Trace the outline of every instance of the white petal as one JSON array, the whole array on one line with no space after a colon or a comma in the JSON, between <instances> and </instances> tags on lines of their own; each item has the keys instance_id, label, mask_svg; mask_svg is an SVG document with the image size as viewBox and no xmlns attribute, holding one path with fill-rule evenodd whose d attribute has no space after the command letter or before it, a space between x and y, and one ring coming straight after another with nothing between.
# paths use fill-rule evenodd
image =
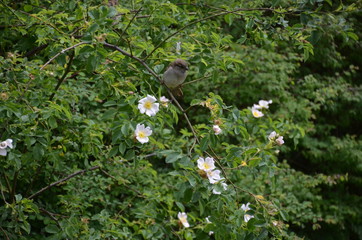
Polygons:
<instances>
[{"instance_id":1,"label":"white petal","mask_svg":"<svg viewBox=\"0 0 362 240\"><path fill-rule=\"evenodd\" d=\"M142 144L147 143L149 140L149 138L147 137L142 138L137 136L136 139Z\"/></svg>"},{"instance_id":2,"label":"white petal","mask_svg":"<svg viewBox=\"0 0 362 240\"><path fill-rule=\"evenodd\" d=\"M4 149L0 149L0 155L2 156L6 156L7 155L7 151Z\"/></svg>"},{"instance_id":3,"label":"white petal","mask_svg":"<svg viewBox=\"0 0 362 240\"><path fill-rule=\"evenodd\" d=\"M252 218L254 218L254 216L253 215L245 214L244 217L244 221L247 222Z\"/></svg>"},{"instance_id":4,"label":"white petal","mask_svg":"<svg viewBox=\"0 0 362 240\"><path fill-rule=\"evenodd\" d=\"M279 136L275 141L278 145L280 145L284 144L283 136Z\"/></svg>"},{"instance_id":5,"label":"white petal","mask_svg":"<svg viewBox=\"0 0 362 240\"><path fill-rule=\"evenodd\" d=\"M205 169L204 168L203 163L204 165L204 158L200 157L197 161L198 168L201 170Z\"/></svg>"},{"instance_id":6,"label":"white petal","mask_svg":"<svg viewBox=\"0 0 362 240\"><path fill-rule=\"evenodd\" d=\"M147 95L147 100L152 102L156 102L157 100L154 96L150 95Z\"/></svg>"},{"instance_id":7,"label":"white petal","mask_svg":"<svg viewBox=\"0 0 362 240\"><path fill-rule=\"evenodd\" d=\"M8 146L8 147L12 149L13 147L12 142L14 141L11 139L7 139L6 142Z\"/></svg>"},{"instance_id":8,"label":"white petal","mask_svg":"<svg viewBox=\"0 0 362 240\"><path fill-rule=\"evenodd\" d=\"M213 189L213 194L220 195L222 193L220 192L215 189Z\"/></svg>"}]
</instances>

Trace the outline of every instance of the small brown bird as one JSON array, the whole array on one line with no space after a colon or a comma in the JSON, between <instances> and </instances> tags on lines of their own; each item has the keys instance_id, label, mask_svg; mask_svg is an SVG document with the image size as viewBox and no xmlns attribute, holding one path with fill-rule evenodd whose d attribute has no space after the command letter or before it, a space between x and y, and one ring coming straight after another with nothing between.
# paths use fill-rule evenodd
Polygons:
<instances>
[{"instance_id":1,"label":"small brown bird","mask_svg":"<svg viewBox=\"0 0 362 240\"><path fill-rule=\"evenodd\" d=\"M181 88L181 84L185 81L187 74L188 66L187 62L181 59L176 59L175 61L170 64L165 72L164 71L163 77L163 81L166 86L171 89L171 90L174 95L179 97L183 95Z\"/></svg>"}]
</instances>

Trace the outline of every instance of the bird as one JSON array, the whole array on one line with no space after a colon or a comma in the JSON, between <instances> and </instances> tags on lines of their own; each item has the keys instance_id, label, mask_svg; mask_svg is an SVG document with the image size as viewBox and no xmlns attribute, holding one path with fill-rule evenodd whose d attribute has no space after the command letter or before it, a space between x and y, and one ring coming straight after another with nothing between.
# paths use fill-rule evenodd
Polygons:
<instances>
[{"instance_id":1,"label":"bird","mask_svg":"<svg viewBox=\"0 0 362 240\"><path fill-rule=\"evenodd\" d=\"M167 68L163 75L163 82L171 91L175 96L180 97L183 95L181 88L182 83L184 82L187 76L188 64L185 60L181 59L177 59L171 63L170 64Z\"/></svg>"}]
</instances>

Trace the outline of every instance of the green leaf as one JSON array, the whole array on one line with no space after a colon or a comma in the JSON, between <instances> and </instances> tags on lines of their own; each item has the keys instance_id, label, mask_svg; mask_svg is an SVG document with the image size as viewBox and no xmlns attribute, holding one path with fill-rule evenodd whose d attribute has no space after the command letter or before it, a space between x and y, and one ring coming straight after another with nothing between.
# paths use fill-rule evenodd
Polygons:
<instances>
[{"instance_id":1,"label":"green leaf","mask_svg":"<svg viewBox=\"0 0 362 240\"><path fill-rule=\"evenodd\" d=\"M34 8L30 5L26 5L25 4L24 9L25 12L29 12Z\"/></svg>"},{"instance_id":2,"label":"green leaf","mask_svg":"<svg viewBox=\"0 0 362 240\"><path fill-rule=\"evenodd\" d=\"M126 150L126 148L127 148L125 143L121 143L119 146L119 151L122 156L125 152Z\"/></svg>"},{"instance_id":3,"label":"green leaf","mask_svg":"<svg viewBox=\"0 0 362 240\"><path fill-rule=\"evenodd\" d=\"M176 204L179 208L181 212L185 212L185 208L183 204L180 202L175 202Z\"/></svg>"},{"instance_id":4,"label":"green leaf","mask_svg":"<svg viewBox=\"0 0 362 240\"><path fill-rule=\"evenodd\" d=\"M54 234L59 232L60 230L56 225L52 224L48 225L43 229L48 233Z\"/></svg>"},{"instance_id":5,"label":"green leaf","mask_svg":"<svg viewBox=\"0 0 362 240\"><path fill-rule=\"evenodd\" d=\"M200 144L200 150L203 151L204 151L208 148L209 140L208 136L207 136L203 138L202 137Z\"/></svg>"},{"instance_id":6,"label":"green leaf","mask_svg":"<svg viewBox=\"0 0 362 240\"><path fill-rule=\"evenodd\" d=\"M182 157L182 155L181 154L177 152L172 152L174 153L171 153L167 155L166 156L165 162L168 163L172 163L176 161Z\"/></svg>"}]
</instances>

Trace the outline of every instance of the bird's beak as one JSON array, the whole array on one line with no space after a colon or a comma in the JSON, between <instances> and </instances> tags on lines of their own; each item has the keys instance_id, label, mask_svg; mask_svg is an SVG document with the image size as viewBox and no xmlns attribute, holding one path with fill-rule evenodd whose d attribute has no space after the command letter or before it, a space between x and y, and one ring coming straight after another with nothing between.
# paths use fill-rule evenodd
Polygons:
<instances>
[{"instance_id":1,"label":"bird's beak","mask_svg":"<svg viewBox=\"0 0 362 240\"><path fill-rule=\"evenodd\" d=\"M188 70L190 69L186 66L185 69Z\"/></svg>"}]
</instances>

